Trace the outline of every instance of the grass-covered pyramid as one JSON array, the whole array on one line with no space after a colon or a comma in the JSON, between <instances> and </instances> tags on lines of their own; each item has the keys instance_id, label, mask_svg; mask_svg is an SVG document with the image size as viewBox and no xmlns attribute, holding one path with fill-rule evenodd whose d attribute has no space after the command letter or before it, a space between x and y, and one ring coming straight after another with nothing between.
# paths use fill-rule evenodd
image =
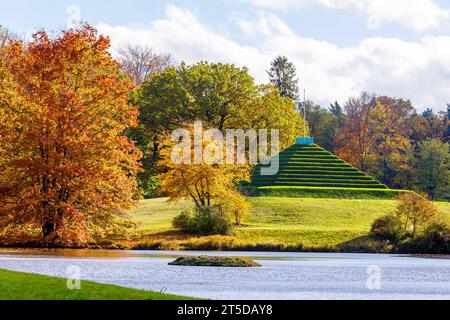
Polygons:
<instances>
[{"instance_id":1,"label":"grass-covered pyramid","mask_svg":"<svg viewBox=\"0 0 450 320\"><path fill-rule=\"evenodd\" d=\"M256 195L287 196L293 196L353 198L390 198L394 197L401 191L397 190L391 190L385 185L364 173L338 157L315 144L295 144L279 154L280 168L278 174L271 176L267 176L261 175L261 165L257 166L254 173L251 184L252 192Z\"/></svg>"}]
</instances>

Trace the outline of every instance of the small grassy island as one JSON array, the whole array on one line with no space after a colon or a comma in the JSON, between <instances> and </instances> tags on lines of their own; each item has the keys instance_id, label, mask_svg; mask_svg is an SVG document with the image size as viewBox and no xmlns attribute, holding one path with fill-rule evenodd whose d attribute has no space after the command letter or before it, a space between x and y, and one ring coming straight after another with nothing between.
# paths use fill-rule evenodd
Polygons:
<instances>
[{"instance_id":1,"label":"small grassy island","mask_svg":"<svg viewBox=\"0 0 450 320\"><path fill-rule=\"evenodd\" d=\"M230 257L217 257L202 256L198 257L179 257L173 262L168 264L174 266L188 266L211 267L230 267L239 268L260 267L262 266L248 258Z\"/></svg>"}]
</instances>

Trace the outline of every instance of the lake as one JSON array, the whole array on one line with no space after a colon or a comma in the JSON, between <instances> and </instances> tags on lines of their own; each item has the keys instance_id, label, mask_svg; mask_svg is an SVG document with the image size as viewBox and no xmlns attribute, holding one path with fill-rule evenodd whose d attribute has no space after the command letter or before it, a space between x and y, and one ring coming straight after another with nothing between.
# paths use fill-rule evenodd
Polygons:
<instances>
[{"instance_id":1,"label":"lake","mask_svg":"<svg viewBox=\"0 0 450 320\"><path fill-rule=\"evenodd\" d=\"M213 299L260 300L269 299L273 300L350 299L441 299L450 300L450 260L417 258L409 256L362 254L304 253L208 252L121 251L91 250L11 250L0 250L0 269L5 269L67 278L67 269L72 266L79 267L82 279L102 283L188 296ZM179 255L201 255L250 257L263 266L260 268L223 268L167 266Z\"/></svg>"}]
</instances>

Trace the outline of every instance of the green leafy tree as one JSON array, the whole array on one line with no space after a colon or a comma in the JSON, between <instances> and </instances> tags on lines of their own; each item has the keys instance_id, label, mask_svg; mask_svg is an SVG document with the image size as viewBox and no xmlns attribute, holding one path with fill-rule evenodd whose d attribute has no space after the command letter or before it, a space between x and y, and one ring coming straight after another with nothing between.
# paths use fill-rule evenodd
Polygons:
<instances>
[{"instance_id":1,"label":"green leafy tree","mask_svg":"<svg viewBox=\"0 0 450 320\"><path fill-rule=\"evenodd\" d=\"M329 111L334 115L338 117L343 116L344 112L343 113L343 109L337 101L335 103L331 104L330 105Z\"/></svg>"},{"instance_id":2,"label":"green leafy tree","mask_svg":"<svg viewBox=\"0 0 450 320\"><path fill-rule=\"evenodd\" d=\"M414 155L414 170L416 174L416 183L418 188L422 191L428 193L431 199L445 199L449 197L448 190L449 175L448 160L449 147L448 143L444 143L437 139L427 141L419 142L417 149Z\"/></svg>"},{"instance_id":3,"label":"green leafy tree","mask_svg":"<svg viewBox=\"0 0 450 320\"><path fill-rule=\"evenodd\" d=\"M258 93L256 99L252 102L253 110L245 115L242 115L242 122L246 127L255 129L264 128L269 130L274 129L280 130L280 147L282 150L292 145L296 137L301 133L303 133L304 127L303 117L296 111L294 102L290 98L280 96L279 90L271 85L263 85L258 88ZM308 135L310 129L308 123L306 125L306 134Z\"/></svg>"},{"instance_id":4,"label":"green leafy tree","mask_svg":"<svg viewBox=\"0 0 450 320\"><path fill-rule=\"evenodd\" d=\"M135 141L143 153L142 164L144 170L138 174L139 187L144 198L150 198L154 196L159 184L157 177L159 171L157 165L160 158L161 142L167 134L181 125L193 119L193 115L190 109L190 100L189 95L183 83L177 68L171 67L163 71L154 75L151 80L143 83L136 91L133 101L139 108L140 113L139 117L140 123L139 127L128 130L128 136Z\"/></svg>"},{"instance_id":5,"label":"green leafy tree","mask_svg":"<svg viewBox=\"0 0 450 320\"><path fill-rule=\"evenodd\" d=\"M317 130L317 134L315 137L316 142L321 146L327 150L334 152L334 143L337 136L340 130L343 126L345 120L345 116L337 116L331 113L324 114L321 122Z\"/></svg>"},{"instance_id":6,"label":"green leafy tree","mask_svg":"<svg viewBox=\"0 0 450 320\"><path fill-rule=\"evenodd\" d=\"M345 116L342 111L334 113L327 109L323 108L319 105L314 104L312 101L306 101L306 114L309 126L310 134L318 145L330 151L334 151L334 142L339 131L343 126L345 122ZM303 109L304 103L299 103L300 109Z\"/></svg>"},{"instance_id":7,"label":"green leafy tree","mask_svg":"<svg viewBox=\"0 0 450 320\"><path fill-rule=\"evenodd\" d=\"M190 100L189 108L196 120L202 120L209 126L223 131L229 128L238 128L242 127L242 121L252 109L251 104L256 94L256 87L253 79L249 73L247 68L239 68L232 64L201 62L192 66L182 64L178 71L181 82L181 90L187 90Z\"/></svg>"},{"instance_id":8,"label":"green leafy tree","mask_svg":"<svg viewBox=\"0 0 450 320\"><path fill-rule=\"evenodd\" d=\"M434 114L433 109L429 108L426 109L426 110L422 112L422 115L425 119L430 120L434 118Z\"/></svg>"},{"instance_id":9,"label":"green leafy tree","mask_svg":"<svg viewBox=\"0 0 450 320\"><path fill-rule=\"evenodd\" d=\"M270 82L279 89L282 96L297 100L299 96L298 80L296 72L296 68L294 64L288 60L288 58L284 56L278 56L272 61L270 70L267 72L270 78Z\"/></svg>"},{"instance_id":10,"label":"green leafy tree","mask_svg":"<svg viewBox=\"0 0 450 320\"><path fill-rule=\"evenodd\" d=\"M196 120L203 120L204 127L214 128L224 131L228 129L280 129L281 146L286 147L292 143L298 135L302 126L302 118L295 110L295 103L289 97L281 97L278 89L270 85L266 86L257 86L246 68L239 68L231 64L201 62L191 66L182 63L178 68L171 67L153 76L150 80L143 83L134 97L134 103L140 107L140 127L130 131L130 135L137 141L144 153L143 165L145 170L140 175L140 181L141 189L151 196L158 183L154 177L168 169L158 165L163 140L175 129L183 128L191 124Z\"/></svg>"}]
</instances>

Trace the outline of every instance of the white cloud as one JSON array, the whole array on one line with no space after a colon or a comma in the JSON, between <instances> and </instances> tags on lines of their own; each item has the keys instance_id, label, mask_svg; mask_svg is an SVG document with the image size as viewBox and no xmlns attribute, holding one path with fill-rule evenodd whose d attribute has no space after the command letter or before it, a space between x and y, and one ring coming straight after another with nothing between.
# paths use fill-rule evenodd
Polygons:
<instances>
[{"instance_id":1,"label":"white cloud","mask_svg":"<svg viewBox=\"0 0 450 320\"><path fill-rule=\"evenodd\" d=\"M258 49L253 47L240 45L228 39L224 36L210 30L199 21L190 11L169 5L166 10L166 19L154 21L147 26L142 25L126 26L114 26L104 23L100 23L97 27L99 31L110 36L115 49L126 46L127 44L136 45L144 45L152 48L156 51L171 53L174 58L178 61L185 61L188 63L194 63L200 60L208 60L217 61L236 62L240 65L251 65L251 59L257 57L262 57Z\"/></svg>"},{"instance_id":2,"label":"white cloud","mask_svg":"<svg viewBox=\"0 0 450 320\"><path fill-rule=\"evenodd\" d=\"M333 10L349 11L364 15L368 18L368 27L377 26L382 23L397 23L407 28L411 28L420 31L441 26L442 24L447 23L450 18L450 12L448 8L444 9L439 6L432 0L276 0L238 0L259 8L273 9L278 10L297 9L309 6L318 6Z\"/></svg>"},{"instance_id":3,"label":"white cloud","mask_svg":"<svg viewBox=\"0 0 450 320\"><path fill-rule=\"evenodd\" d=\"M233 20L249 36L258 35L257 44L253 46L241 44L201 23L197 17L189 11L171 5L167 7L165 19L152 22L148 25L113 26L102 22L97 27L101 32L110 36L114 50L129 44L150 46L156 51L171 53L176 60L192 63L202 60L227 62L247 67L260 84L268 81L266 72L272 59L279 54L286 55L296 64L302 87L306 87L310 98L325 106L336 100L344 102L351 96L356 96L365 91L411 99L417 108L422 109L431 106L442 110L450 99L450 37L425 37L416 42L408 42L397 39L379 38L369 38L352 47L341 47L328 42L298 36L282 21L274 15L260 13L257 20L245 20L245 16L233 16Z\"/></svg>"},{"instance_id":4,"label":"white cloud","mask_svg":"<svg viewBox=\"0 0 450 320\"><path fill-rule=\"evenodd\" d=\"M249 18L248 15L240 13L234 13L232 16L232 20L238 25L241 30L245 35L250 37L263 36L272 36L281 34L290 35L294 35L287 24L286 24L275 15L271 13L260 11L253 15L257 18Z\"/></svg>"}]
</instances>

